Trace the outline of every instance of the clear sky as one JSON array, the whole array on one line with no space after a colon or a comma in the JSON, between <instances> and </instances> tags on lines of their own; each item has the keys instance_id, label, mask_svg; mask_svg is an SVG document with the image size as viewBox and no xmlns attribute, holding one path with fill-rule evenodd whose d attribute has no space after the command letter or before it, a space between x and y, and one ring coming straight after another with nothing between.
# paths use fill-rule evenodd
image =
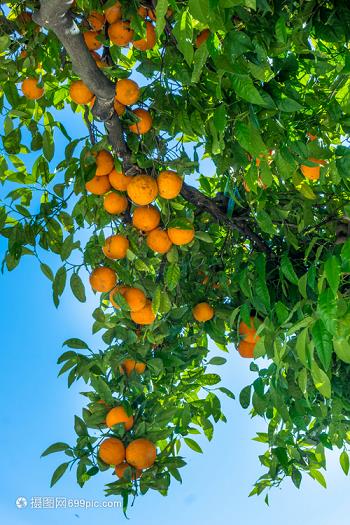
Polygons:
<instances>
[{"instance_id":1,"label":"clear sky","mask_svg":"<svg viewBox=\"0 0 350 525\"><path fill-rule=\"evenodd\" d=\"M1 393L0 446L3 451L0 472L0 516L6 525L34 525L38 524L67 525L83 522L87 525L99 523L125 523L121 508L108 509L60 508L31 508L31 498L42 498L35 500L39 506L50 506L52 500L43 498L69 498L100 502L113 500L103 498L103 484L113 480L112 471L101 473L89 481L82 490L75 482L75 472L68 473L50 490L49 483L53 470L66 459L63 454L56 454L40 459L40 453L55 441L74 443L73 414L80 414L83 399L78 393L86 389L85 383L75 384L68 390L65 376L57 379L57 358L62 352L62 342L71 337L79 337L99 349L100 338L91 336L91 313L99 300L87 288L88 298L86 305L79 303L68 290L64 295L57 311L51 299L51 284L42 274L34 258L25 256L16 270L0 276L1 377L0 388ZM275 524L283 520L283 525L294 525L300 522L310 525L349 525L346 493L350 483L339 468L337 451L329 456L327 480L329 488L325 490L310 478L304 478L300 492L289 481L270 493L270 507L266 506L262 498L248 498L253 482L262 473L257 456L264 451L264 446L251 440L255 433L265 427L260 419L251 420L248 412L242 409L238 402L222 397L223 407L229 423L217 423L213 441L209 443L205 438L199 440L205 454L197 454L184 445L182 452L189 464L181 470L183 484L173 481L167 498L152 492L137 499L129 514L132 523L147 525L211 525L219 522L240 524L244 523ZM222 375L222 384L238 394L243 386L252 381L249 362L240 358L232 347L226 364L217 370ZM75 136L87 133L77 118L65 111L64 121L70 133ZM21 495L28 500L27 508L17 509L15 502ZM59 155L65 146L57 134L56 147ZM55 258L49 256L48 261L55 268ZM222 355L221 351L213 349L213 355ZM1 239L0 250L4 251L5 243Z\"/></svg>"}]
</instances>

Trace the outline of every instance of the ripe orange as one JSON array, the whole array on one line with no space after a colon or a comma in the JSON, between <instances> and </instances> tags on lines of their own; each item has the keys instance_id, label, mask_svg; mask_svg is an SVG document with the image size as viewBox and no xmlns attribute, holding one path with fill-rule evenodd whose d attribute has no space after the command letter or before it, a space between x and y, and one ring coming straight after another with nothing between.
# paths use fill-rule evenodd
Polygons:
<instances>
[{"instance_id":1,"label":"ripe orange","mask_svg":"<svg viewBox=\"0 0 350 525\"><path fill-rule=\"evenodd\" d=\"M112 186L114 188L119 191L125 191L127 188L131 180L131 177L125 176L123 172L118 172L114 169L110 172L109 177L109 179Z\"/></svg>"},{"instance_id":2,"label":"ripe orange","mask_svg":"<svg viewBox=\"0 0 350 525\"><path fill-rule=\"evenodd\" d=\"M147 300L145 306L140 310L136 312L130 312L131 319L136 323L139 324L144 325L148 325L153 323L156 317L152 309L152 305L151 301Z\"/></svg>"},{"instance_id":3,"label":"ripe orange","mask_svg":"<svg viewBox=\"0 0 350 525\"><path fill-rule=\"evenodd\" d=\"M134 419L132 415L129 416L122 405L113 408L107 413L106 420L106 425L110 428L117 424L124 423L125 430L127 431L131 429L134 423Z\"/></svg>"},{"instance_id":4,"label":"ripe orange","mask_svg":"<svg viewBox=\"0 0 350 525\"><path fill-rule=\"evenodd\" d=\"M326 162L323 160L312 158L307 159L314 163L319 165L317 166L312 166L314 167L303 165L301 165L300 169L305 178L309 179L310 180L318 180L320 177L320 165L326 165Z\"/></svg>"},{"instance_id":5,"label":"ripe orange","mask_svg":"<svg viewBox=\"0 0 350 525\"><path fill-rule=\"evenodd\" d=\"M113 44L124 47L128 45L133 39L134 31L130 27L130 21L121 20L117 20L117 21L110 25L108 29L108 33L109 37Z\"/></svg>"},{"instance_id":6,"label":"ripe orange","mask_svg":"<svg viewBox=\"0 0 350 525\"><path fill-rule=\"evenodd\" d=\"M241 321L239 325L239 333L243 338L244 341L248 343L256 343L260 338L261 337L256 335L256 330L254 321L254 317L250 317L250 325L248 326L245 322Z\"/></svg>"},{"instance_id":7,"label":"ripe orange","mask_svg":"<svg viewBox=\"0 0 350 525\"><path fill-rule=\"evenodd\" d=\"M173 244L178 245L178 246L187 244L191 242L194 238L195 232L193 228L189 230L172 227L174 228L169 228L167 231L169 237Z\"/></svg>"},{"instance_id":8,"label":"ripe orange","mask_svg":"<svg viewBox=\"0 0 350 525\"><path fill-rule=\"evenodd\" d=\"M133 441L127 446L126 451L126 459L128 463L138 469L145 469L150 467L154 464L156 457L156 448L154 444L150 441L144 438L140 438Z\"/></svg>"},{"instance_id":9,"label":"ripe orange","mask_svg":"<svg viewBox=\"0 0 350 525\"><path fill-rule=\"evenodd\" d=\"M146 8L142 6L140 6L137 11L138 15L142 18L145 19L147 16L147 8Z\"/></svg>"},{"instance_id":10,"label":"ripe orange","mask_svg":"<svg viewBox=\"0 0 350 525\"><path fill-rule=\"evenodd\" d=\"M93 194L98 195L103 195L108 192L111 188L111 187L108 176L106 175L104 176L96 176L94 177L85 184L86 190Z\"/></svg>"},{"instance_id":11,"label":"ripe orange","mask_svg":"<svg viewBox=\"0 0 350 525\"><path fill-rule=\"evenodd\" d=\"M103 14L96 11L91 11L91 12L87 19L89 23L93 30L98 31L100 31L104 25L105 21L105 17Z\"/></svg>"},{"instance_id":12,"label":"ripe orange","mask_svg":"<svg viewBox=\"0 0 350 525\"><path fill-rule=\"evenodd\" d=\"M80 80L73 82L70 86L69 91L70 99L77 104L88 104L92 99L94 95L90 90L84 83L82 80Z\"/></svg>"},{"instance_id":13,"label":"ripe orange","mask_svg":"<svg viewBox=\"0 0 350 525\"><path fill-rule=\"evenodd\" d=\"M121 5L119 1L117 1L113 6L106 9L105 11L105 15L106 19L109 24L112 24L121 19L122 17Z\"/></svg>"},{"instance_id":14,"label":"ripe orange","mask_svg":"<svg viewBox=\"0 0 350 525\"><path fill-rule=\"evenodd\" d=\"M115 467L115 471L116 475L120 478L124 478L124 475L127 468L131 468L131 479L134 481L142 476L142 469L135 469L130 465L126 462L120 464Z\"/></svg>"},{"instance_id":15,"label":"ripe orange","mask_svg":"<svg viewBox=\"0 0 350 525\"><path fill-rule=\"evenodd\" d=\"M250 343L244 340L241 340L238 345L237 349L241 356L245 358L254 358L254 353L255 343Z\"/></svg>"},{"instance_id":16,"label":"ripe orange","mask_svg":"<svg viewBox=\"0 0 350 525\"><path fill-rule=\"evenodd\" d=\"M165 170L161 171L157 179L158 188L159 192L159 195L165 199L171 199L176 198L179 194L181 190L183 181L181 177L174 171Z\"/></svg>"},{"instance_id":17,"label":"ripe orange","mask_svg":"<svg viewBox=\"0 0 350 525\"><path fill-rule=\"evenodd\" d=\"M120 309L120 307L116 302L114 299L114 296L118 293L124 296L125 290L126 292L127 287L122 285L118 285L112 289L109 295L109 299L111 303L116 309Z\"/></svg>"},{"instance_id":18,"label":"ripe orange","mask_svg":"<svg viewBox=\"0 0 350 525\"><path fill-rule=\"evenodd\" d=\"M193 308L192 312L195 319L200 322L205 322L213 318L214 314L214 310L207 302L203 302L198 304Z\"/></svg>"},{"instance_id":19,"label":"ripe orange","mask_svg":"<svg viewBox=\"0 0 350 525\"><path fill-rule=\"evenodd\" d=\"M119 79L116 84L116 99L124 105L131 105L136 103L139 98L140 94L140 90L138 85L135 81L128 79Z\"/></svg>"},{"instance_id":20,"label":"ripe orange","mask_svg":"<svg viewBox=\"0 0 350 525\"><path fill-rule=\"evenodd\" d=\"M126 289L123 295L129 306L131 312L137 312L144 308L146 304L147 300L146 296L143 291L138 288L134 287L126 287Z\"/></svg>"},{"instance_id":21,"label":"ripe orange","mask_svg":"<svg viewBox=\"0 0 350 525\"><path fill-rule=\"evenodd\" d=\"M137 134L141 135L146 133L151 129L153 122L153 120L151 114L147 111L143 109L139 108L132 111L136 116L139 120L135 123L129 126L130 131Z\"/></svg>"},{"instance_id":22,"label":"ripe orange","mask_svg":"<svg viewBox=\"0 0 350 525\"><path fill-rule=\"evenodd\" d=\"M102 267L95 268L90 275L89 279L92 289L98 292L108 292L114 288L116 284L117 278L115 271L107 267L101 266Z\"/></svg>"},{"instance_id":23,"label":"ripe orange","mask_svg":"<svg viewBox=\"0 0 350 525\"><path fill-rule=\"evenodd\" d=\"M129 377L133 371L134 372L138 374L140 374L144 373L146 366L146 364L142 362L138 362L132 359L125 359L121 364L120 368L120 372L123 373L125 372Z\"/></svg>"},{"instance_id":24,"label":"ripe orange","mask_svg":"<svg viewBox=\"0 0 350 525\"><path fill-rule=\"evenodd\" d=\"M133 46L139 50L144 51L151 49L155 46L156 42L156 35L154 27L152 23L147 21L146 24L146 37L138 40L133 41Z\"/></svg>"},{"instance_id":25,"label":"ripe orange","mask_svg":"<svg viewBox=\"0 0 350 525\"><path fill-rule=\"evenodd\" d=\"M141 205L145 205L149 204L157 197L158 193L158 187L155 179L150 176L146 174L141 174L133 177L127 187L127 191L128 195L132 201L136 204Z\"/></svg>"},{"instance_id":26,"label":"ripe orange","mask_svg":"<svg viewBox=\"0 0 350 525\"><path fill-rule=\"evenodd\" d=\"M118 116L122 116L125 113L126 107L125 105L118 101L116 97L115 96L114 102L114 106L115 112L116 112Z\"/></svg>"},{"instance_id":27,"label":"ripe orange","mask_svg":"<svg viewBox=\"0 0 350 525\"><path fill-rule=\"evenodd\" d=\"M100 444L99 451L99 456L101 460L105 463L109 465L116 465L122 463L125 459L125 449L124 445L121 440L111 437L106 439Z\"/></svg>"},{"instance_id":28,"label":"ripe orange","mask_svg":"<svg viewBox=\"0 0 350 525\"><path fill-rule=\"evenodd\" d=\"M195 46L198 48L207 40L210 34L210 30L208 29L203 29L197 36L195 42Z\"/></svg>"},{"instance_id":29,"label":"ripe orange","mask_svg":"<svg viewBox=\"0 0 350 525\"><path fill-rule=\"evenodd\" d=\"M160 222L160 213L156 207L152 206L138 207L134 209L132 220L133 224L136 228L145 232L149 232L157 228Z\"/></svg>"},{"instance_id":30,"label":"ripe orange","mask_svg":"<svg viewBox=\"0 0 350 525\"><path fill-rule=\"evenodd\" d=\"M37 100L41 98L43 96L44 92L44 88L38 86L38 80L35 78L26 78L22 83L21 89L22 89L23 94L27 99L32 100Z\"/></svg>"},{"instance_id":31,"label":"ripe orange","mask_svg":"<svg viewBox=\"0 0 350 525\"><path fill-rule=\"evenodd\" d=\"M107 175L113 170L114 166L114 160L112 155L109 151L105 150L100 150L96 155L96 176L100 176Z\"/></svg>"},{"instance_id":32,"label":"ripe orange","mask_svg":"<svg viewBox=\"0 0 350 525\"><path fill-rule=\"evenodd\" d=\"M83 38L84 36L85 43L89 50L96 50L101 48L103 43L99 41L97 37L99 37L101 33L97 31L91 31L91 30L83 33Z\"/></svg>"},{"instance_id":33,"label":"ripe orange","mask_svg":"<svg viewBox=\"0 0 350 525\"><path fill-rule=\"evenodd\" d=\"M160 228L156 228L148 233L146 241L147 244L150 249L157 253L163 254L168 252L172 246L172 242L169 237L166 231Z\"/></svg>"},{"instance_id":34,"label":"ripe orange","mask_svg":"<svg viewBox=\"0 0 350 525\"><path fill-rule=\"evenodd\" d=\"M314 141L317 140L318 137L317 136L312 134L309 132L307 132L307 135L310 141Z\"/></svg>"},{"instance_id":35,"label":"ripe orange","mask_svg":"<svg viewBox=\"0 0 350 525\"><path fill-rule=\"evenodd\" d=\"M114 215L118 215L126 211L128 207L128 202L126 197L114 192L112 192L104 197L104 203L103 203L105 210L109 213Z\"/></svg>"},{"instance_id":36,"label":"ripe orange","mask_svg":"<svg viewBox=\"0 0 350 525\"><path fill-rule=\"evenodd\" d=\"M126 257L127 251L129 247L129 242L127 238L121 235L112 235L107 238L104 245L102 249L105 256L111 259L122 259Z\"/></svg>"},{"instance_id":37,"label":"ripe orange","mask_svg":"<svg viewBox=\"0 0 350 525\"><path fill-rule=\"evenodd\" d=\"M27 50L23 48L20 53L19 56L22 59L26 58L28 55L27 51L25 51Z\"/></svg>"}]
</instances>

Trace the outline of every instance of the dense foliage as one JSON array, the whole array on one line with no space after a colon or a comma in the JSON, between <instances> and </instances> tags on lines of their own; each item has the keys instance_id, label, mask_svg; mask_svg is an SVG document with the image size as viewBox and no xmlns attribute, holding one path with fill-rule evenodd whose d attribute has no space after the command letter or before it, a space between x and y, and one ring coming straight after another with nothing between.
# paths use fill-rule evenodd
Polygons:
<instances>
[{"instance_id":1,"label":"dense foliage","mask_svg":"<svg viewBox=\"0 0 350 525\"><path fill-rule=\"evenodd\" d=\"M107 434L121 437L125 444L141 436L157 444L157 461L135 482L129 476L107 484L107 494L122 494L126 506L128 496L154 489L166 494L172 477L181 481L179 470L185 463L179 452L182 442L201 452L193 436L201 431L211 440L215 423L225 419L220 407L220 395L233 396L210 366L225 364L224 353L240 343L239 325L254 316L259 337L250 366L257 378L240 393L239 402L254 415L264 418L267 430L255 438L266 444L266 452L258 458L267 471L256 483L252 493L262 493L289 475L298 488L305 472L325 486L325 449L339 449L341 466L347 475L349 468L347 449L350 439L350 305L349 300L350 242L347 238L350 212L350 150L347 139L350 128L350 7L346 0L161 0L157 2L120 0L124 15L140 39L145 36L145 24L136 11L141 5L154 11L157 45L147 51L110 44L107 30L99 35L103 48L101 72L114 82L136 72L142 76L141 105L152 113L154 127L142 137L128 130L136 119L128 108L121 118L126 156L88 106L77 105L69 99L69 86L76 78L70 56L52 31L38 26L27 14L39 11L39 1L5 3L0 18L0 102L2 117L0 176L5 192L0 215L1 233L8 241L4 262L8 271L14 270L24 255L33 255L52 284L54 301L57 307L67 281L78 300L85 301L85 274L102 265L116 270L120 284L141 288L151 301L156 321L140 327L131 320L129 304L118 292L116 309L105 292L93 313L92 331L102 334L102 347L95 351L76 338L65 342L69 349L60 357L61 373L68 373L68 384L82 378L88 388L86 409L75 419L76 445L57 443L45 452L63 451L68 459L54 472L53 483L72 465L76 466L79 485L108 467L97 455L98 444ZM184 185L181 195L169 201L159 196L156 202L164 228L196 229L193 242L173 247L165 254L154 253L132 223L133 205L123 214L114 218L103 208L103 197L86 192L85 183L95 175L95 153L111 146L117 171L131 164L155 177L163 169L174 170L186 179L198 175L198 190ZM77 0L70 11L82 33L90 28L86 19L93 10L101 13L115 1ZM58 118L67 103L87 124L87 136L73 141ZM110 232L124 234L130 242L126 258L117 261L106 258L101 248ZM104 422L109 407L120 402L135 421L131 432L121 424L106 429ZM45 95L34 101L22 96L19 83L30 76L39 79ZM214 307L214 317L206 322L196 322L191 309L203 301ZM120 366L126 358L146 363L145 373L127 375ZM202 156L213 160L216 175L199 174ZM45 263L45 251L55 253L62 263L55 272ZM65 152L55 152L54 134L61 133L67 141ZM209 341L214 341L223 354L208 360ZM209 27L208 38L200 45L194 45L198 34ZM56 0L42 0L42 7Z\"/></svg>"}]
</instances>

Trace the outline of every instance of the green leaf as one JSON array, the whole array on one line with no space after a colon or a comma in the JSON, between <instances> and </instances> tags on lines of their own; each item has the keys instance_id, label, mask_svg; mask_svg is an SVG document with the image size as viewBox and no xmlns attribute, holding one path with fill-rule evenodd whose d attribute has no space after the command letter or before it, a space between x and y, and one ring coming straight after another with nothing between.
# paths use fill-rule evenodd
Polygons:
<instances>
[{"instance_id":1,"label":"green leaf","mask_svg":"<svg viewBox=\"0 0 350 525\"><path fill-rule=\"evenodd\" d=\"M211 236L206 232L200 231L196 231L195 236L197 238L204 242L209 243L213 243L213 240Z\"/></svg>"},{"instance_id":2,"label":"green leaf","mask_svg":"<svg viewBox=\"0 0 350 525\"><path fill-rule=\"evenodd\" d=\"M293 284L298 284L298 277L293 267L292 263L286 254L283 254L281 260L281 268L282 272L287 279Z\"/></svg>"},{"instance_id":3,"label":"green leaf","mask_svg":"<svg viewBox=\"0 0 350 525\"><path fill-rule=\"evenodd\" d=\"M340 262L337 256L333 255L328 258L325 264L325 271L326 277L330 287L335 295L338 291L340 280Z\"/></svg>"},{"instance_id":4,"label":"green leaf","mask_svg":"<svg viewBox=\"0 0 350 525\"><path fill-rule=\"evenodd\" d=\"M349 340L343 337L339 337L335 336L333 338L333 342L334 350L338 358L344 362L348 364L350 364L350 347Z\"/></svg>"},{"instance_id":5,"label":"green leaf","mask_svg":"<svg viewBox=\"0 0 350 525\"><path fill-rule=\"evenodd\" d=\"M257 212L256 219L259 225L263 231L269 234L274 235L276 234L276 229L273 223L269 214L264 210L261 210Z\"/></svg>"},{"instance_id":6,"label":"green leaf","mask_svg":"<svg viewBox=\"0 0 350 525\"><path fill-rule=\"evenodd\" d=\"M281 99L277 100L276 101L277 106L280 111L287 112L294 112L299 111L303 109L303 106L296 101L288 97L282 97Z\"/></svg>"},{"instance_id":7,"label":"green leaf","mask_svg":"<svg viewBox=\"0 0 350 525\"><path fill-rule=\"evenodd\" d=\"M114 399L113 398L112 393L107 383L101 377L93 375L91 375L90 380L91 380L91 384L92 386L100 396L102 400L103 400L108 404L112 405L114 403Z\"/></svg>"},{"instance_id":8,"label":"green leaf","mask_svg":"<svg viewBox=\"0 0 350 525\"><path fill-rule=\"evenodd\" d=\"M333 350L332 337L324 325L324 324L319 318L312 327L311 331L313 340L316 348L317 354L325 371L329 369L330 364Z\"/></svg>"},{"instance_id":9,"label":"green leaf","mask_svg":"<svg viewBox=\"0 0 350 525\"><path fill-rule=\"evenodd\" d=\"M202 72L207 60L208 56L208 49L206 45L202 45L198 48L197 48L194 54L193 61L193 70L191 80L192 83L197 83L200 79Z\"/></svg>"},{"instance_id":10,"label":"green leaf","mask_svg":"<svg viewBox=\"0 0 350 525\"><path fill-rule=\"evenodd\" d=\"M331 384L328 375L321 369L317 365L313 360L311 371L312 378L315 386L325 398L331 398Z\"/></svg>"},{"instance_id":11,"label":"green leaf","mask_svg":"<svg viewBox=\"0 0 350 525\"><path fill-rule=\"evenodd\" d=\"M211 358L209 362L207 363L210 365L221 365L225 364L227 360L225 358L218 356Z\"/></svg>"},{"instance_id":12,"label":"green leaf","mask_svg":"<svg viewBox=\"0 0 350 525\"><path fill-rule=\"evenodd\" d=\"M242 389L239 396L239 400L241 405L244 409L247 409L249 407L251 398L251 385L248 385Z\"/></svg>"},{"instance_id":13,"label":"green leaf","mask_svg":"<svg viewBox=\"0 0 350 525\"><path fill-rule=\"evenodd\" d=\"M65 462L65 463L60 464L54 472L51 479L50 487L52 487L63 475L66 471L69 465L69 462Z\"/></svg>"},{"instance_id":14,"label":"green leaf","mask_svg":"<svg viewBox=\"0 0 350 525\"><path fill-rule=\"evenodd\" d=\"M70 285L74 295L80 302L84 302L86 301L85 288L83 283L80 277L77 273L72 273L70 280Z\"/></svg>"},{"instance_id":15,"label":"green leaf","mask_svg":"<svg viewBox=\"0 0 350 525\"><path fill-rule=\"evenodd\" d=\"M349 458L348 454L346 450L343 450L339 458L340 464L346 476L349 472L350 461L349 463Z\"/></svg>"},{"instance_id":16,"label":"green leaf","mask_svg":"<svg viewBox=\"0 0 350 525\"><path fill-rule=\"evenodd\" d=\"M242 148L249 152L253 157L258 157L262 154L267 154L267 149L257 128L255 128L250 122L248 126L242 122L238 122L235 129L235 133L237 140Z\"/></svg>"},{"instance_id":17,"label":"green leaf","mask_svg":"<svg viewBox=\"0 0 350 525\"><path fill-rule=\"evenodd\" d=\"M169 290L174 290L176 287L179 281L180 277L180 268L178 264L169 264L167 267L165 274L165 281Z\"/></svg>"},{"instance_id":18,"label":"green leaf","mask_svg":"<svg viewBox=\"0 0 350 525\"><path fill-rule=\"evenodd\" d=\"M189 447L190 448L195 451L199 453L203 453L202 449L201 448L197 442L190 438L185 437L184 440L184 441Z\"/></svg>"},{"instance_id":19,"label":"green leaf","mask_svg":"<svg viewBox=\"0 0 350 525\"><path fill-rule=\"evenodd\" d=\"M58 442L49 446L41 455L41 457L54 453L64 451L70 448L71 447L67 444L63 442Z\"/></svg>"},{"instance_id":20,"label":"green leaf","mask_svg":"<svg viewBox=\"0 0 350 525\"><path fill-rule=\"evenodd\" d=\"M219 390L229 397L229 398L234 399L235 399L235 397L234 393L225 387L219 387Z\"/></svg>"},{"instance_id":21,"label":"green leaf","mask_svg":"<svg viewBox=\"0 0 350 525\"><path fill-rule=\"evenodd\" d=\"M0 36L0 53L3 53L9 46L11 42L11 40L8 35L4 35Z\"/></svg>"},{"instance_id":22,"label":"green leaf","mask_svg":"<svg viewBox=\"0 0 350 525\"><path fill-rule=\"evenodd\" d=\"M62 346L67 346L71 348L78 349L87 349L89 348L87 344L85 342L78 338L70 338L64 342Z\"/></svg>"},{"instance_id":23,"label":"green leaf","mask_svg":"<svg viewBox=\"0 0 350 525\"><path fill-rule=\"evenodd\" d=\"M215 109L214 114L214 124L217 131L222 132L225 130L227 122L226 111L226 106L223 104L221 104Z\"/></svg>"},{"instance_id":24,"label":"green leaf","mask_svg":"<svg viewBox=\"0 0 350 525\"><path fill-rule=\"evenodd\" d=\"M325 479L322 473L318 470L314 469L310 469L310 471L309 473L311 477L317 481L318 481L319 484L325 488L327 488L326 480Z\"/></svg>"},{"instance_id":25,"label":"green leaf","mask_svg":"<svg viewBox=\"0 0 350 525\"><path fill-rule=\"evenodd\" d=\"M156 6L155 13L156 11L156 32L158 40L159 38L163 32L166 24L166 20L165 16L168 8L168 0L158 0Z\"/></svg>"},{"instance_id":26,"label":"green leaf","mask_svg":"<svg viewBox=\"0 0 350 525\"><path fill-rule=\"evenodd\" d=\"M45 129L45 130L42 137L43 139L43 151L45 158L49 161L53 160L54 152L54 143L52 133Z\"/></svg>"},{"instance_id":27,"label":"green leaf","mask_svg":"<svg viewBox=\"0 0 350 525\"><path fill-rule=\"evenodd\" d=\"M53 273L51 269L48 265L44 263L40 263L40 268L44 275L51 281L53 281L54 277Z\"/></svg>"},{"instance_id":28,"label":"green leaf","mask_svg":"<svg viewBox=\"0 0 350 525\"><path fill-rule=\"evenodd\" d=\"M263 106L267 105L266 103L255 86L250 76L241 74L232 74L231 77L232 86L237 96L251 103Z\"/></svg>"},{"instance_id":29,"label":"green leaf","mask_svg":"<svg viewBox=\"0 0 350 525\"><path fill-rule=\"evenodd\" d=\"M75 419L74 428L78 436L85 436L88 434L86 425L83 420L79 417L75 415Z\"/></svg>"},{"instance_id":30,"label":"green leaf","mask_svg":"<svg viewBox=\"0 0 350 525\"><path fill-rule=\"evenodd\" d=\"M193 61L194 52L193 47L193 34L192 17L189 11L186 10L182 13L180 21L177 22L173 29L173 33L177 41L177 46L179 50L183 55L188 65L191 66Z\"/></svg>"}]
</instances>

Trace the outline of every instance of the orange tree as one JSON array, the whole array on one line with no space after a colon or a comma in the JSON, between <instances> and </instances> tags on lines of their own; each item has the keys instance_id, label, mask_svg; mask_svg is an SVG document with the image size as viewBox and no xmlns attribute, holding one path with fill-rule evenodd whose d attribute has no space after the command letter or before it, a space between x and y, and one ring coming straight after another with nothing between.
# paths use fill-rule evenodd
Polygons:
<instances>
[{"instance_id":1,"label":"orange tree","mask_svg":"<svg viewBox=\"0 0 350 525\"><path fill-rule=\"evenodd\" d=\"M67 281L78 300L85 301L86 269L97 295L92 330L102 334L102 347L96 351L75 337L64 342L68 348L59 359L60 373L68 373L68 384L80 379L87 384L86 405L80 417L75 416L76 444L55 443L43 453L63 452L67 459L54 471L52 484L74 465L79 485L112 466L117 477L107 476L107 495L121 494L126 508L129 497L153 489L166 494L172 477L181 481L179 470L185 463L179 452L183 442L200 452L193 435L202 432L211 440L214 423L225 419L220 407L220 394L235 398L208 366L225 364L224 354L208 359L210 339L225 353L234 345L243 357L254 359L249 366L257 378L238 395L241 405L266 422L266 431L255 438L266 445L266 452L258 458L266 470L251 492L256 495L278 484L288 475L299 488L304 472L325 486L326 449L339 449L342 469L349 473L348 445L350 438L350 308L349 299L350 243L348 239L350 151L346 140L350 129L350 9L347 0L165 0L151 1L44 0L1 3L0 56L2 142L0 173L3 186L9 189L1 207L1 234L9 241L3 264L11 272L26 254L36 257L45 276L52 281L53 299L57 307ZM57 116L68 105L87 124L88 136L72 140ZM201 157L210 158L215 166L214 176L199 174ZM54 133L61 133L68 142L64 152L55 152ZM45 252L53 252L61 262L53 269L45 261ZM144 85L141 89L129 76L136 72ZM198 185L188 185L188 177L197 173Z\"/></svg>"}]
</instances>

